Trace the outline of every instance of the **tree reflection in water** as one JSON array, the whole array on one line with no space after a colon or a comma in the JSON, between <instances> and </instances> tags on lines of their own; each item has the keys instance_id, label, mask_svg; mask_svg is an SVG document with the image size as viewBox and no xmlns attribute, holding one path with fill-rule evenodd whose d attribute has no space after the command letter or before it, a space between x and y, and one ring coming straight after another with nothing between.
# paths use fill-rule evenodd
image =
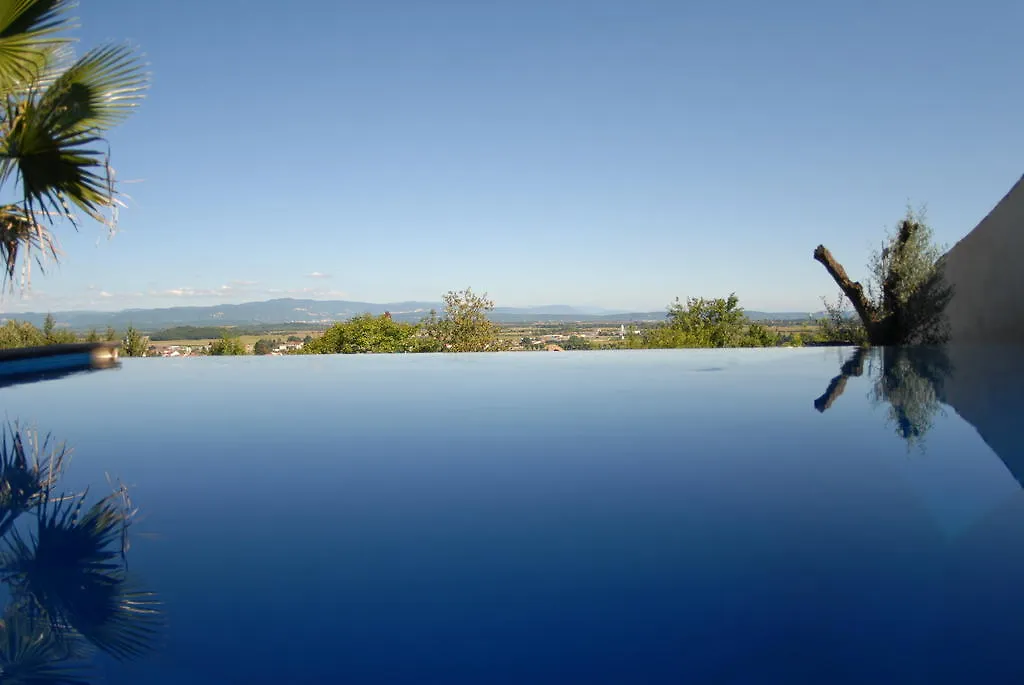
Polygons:
<instances>
[{"instance_id":1,"label":"tree reflection in water","mask_svg":"<svg viewBox=\"0 0 1024 685\"><path fill-rule=\"evenodd\" d=\"M123 485L117 484L112 493L86 507L87 493L60 492L57 485L71 451L63 444L13 423L3 427L0 443L0 579L8 592L0 626L0 681L5 685L75 685L89 683L89 657L97 649L119 659L133 658L148 652L161 632L163 613L155 594L135 587L127 572L128 528L136 512Z\"/></svg>"},{"instance_id":2,"label":"tree reflection in water","mask_svg":"<svg viewBox=\"0 0 1024 685\"><path fill-rule=\"evenodd\" d=\"M944 347L913 347L857 348L841 367L839 375L832 379L824 394L815 400L814 405L819 412L828 410L844 391L849 378L863 376L866 367L873 382L869 397L876 404L888 403L888 420L899 437L906 441L908 450L915 445L923 450L925 436L932 426L935 414L943 411L940 400L946 381L954 370Z\"/></svg>"}]
</instances>

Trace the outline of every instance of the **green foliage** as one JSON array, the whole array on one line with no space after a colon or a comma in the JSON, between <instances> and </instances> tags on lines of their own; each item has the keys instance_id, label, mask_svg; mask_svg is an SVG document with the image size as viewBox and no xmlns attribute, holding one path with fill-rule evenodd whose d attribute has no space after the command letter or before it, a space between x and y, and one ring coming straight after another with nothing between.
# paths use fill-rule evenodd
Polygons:
<instances>
[{"instance_id":1,"label":"green foliage","mask_svg":"<svg viewBox=\"0 0 1024 685\"><path fill-rule=\"evenodd\" d=\"M821 338L827 341L850 342L861 337L872 345L941 344L948 340L949 332L944 311L953 297L953 288L944 282L941 260L945 248L932 244L932 231L925 221L924 211L916 212L908 208L906 215L898 224L895 233L888 235L879 250L873 254L869 266L871 277L866 291L859 282L853 282L822 244L814 252L814 258L824 265L842 292L839 302L831 306L826 303L828 315L822 325ZM863 335L845 324L844 298L849 299L863 329Z\"/></svg>"},{"instance_id":2,"label":"green foliage","mask_svg":"<svg viewBox=\"0 0 1024 685\"><path fill-rule=\"evenodd\" d=\"M14 320L8 320L0 329L0 349L6 349L46 345L46 339L43 332L28 322L21 322Z\"/></svg>"},{"instance_id":3,"label":"green foliage","mask_svg":"<svg viewBox=\"0 0 1024 685\"><path fill-rule=\"evenodd\" d=\"M128 357L144 357L149 346L149 339L143 335L132 326L129 326L126 331L121 343L121 355Z\"/></svg>"},{"instance_id":4,"label":"green foliage","mask_svg":"<svg viewBox=\"0 0 1024 685\"><path fill-rule=\"evenodd\" d=\"M741 339L739 345L741 347L773 347L779 344L779 336L774 332L763 325L758 323L750 323L745 334Z\"/></svg>"},{"instance_id":5,"label":"green foliage","mask_svg":"<svg viewBox=\"0 0 1024 685\"><path fill-rule=\"evenodd\" d=\"M494 309L494 303L485 295L476 295L469 287L462 291L450 291L444 295L445 312L443 317L438 317L434 311L421 323L425 337L420 343L419 351L467 352L500 351L510 347L500 338L500 328L488 318L487 314Z\"/></svg>"},{"instance_id":6,"label":"green foliage","mask_svg":"<svg viewBox=\"0 0 1024 685\"><path fill-rule=\"evenodd\" d=\"M86 338L86 342L100 342L100 336L95 328L91 328L87 333Z\"/></svg>"},{"instance_id":7,"label":"green foliage","mask_svg":"<svg viewBox=\"0 0 1024 685\"><path fill-rule=\"evenodd\" d=\"M230 334L228 329L224 327L202 326L177 326L157 331L149 337L155 341L180 340L199 340L219 338L226 334Z\"/></svg>"},{"instance_id":8,"label":"green foliage","mask_svg":"<svg viewBox=\"0 0 1024 685\"><path fill-rule=\"evenodd\" d=\"M43 328L44 344L50 345L55 344L64 344L77 342L79 338L72 332L65 329L57 329L54 316L48 313L45 318Z\"/></svg>"},{"instance_id":9,"label":"green foliage","mask_svg":"<svg viewBox=\"0 0 1024 685\"><path fill-rule=\"evenodd\" d=\"M594 349L594 344L592 341L585 337L577 335L570 335L568 339L559 344L565 351L590 350Z\"/></svg>"},{"instance_id":10,"label":"green foliage","mask_svg":"<svg viewBox=\"0 0 1024 685\"><path fill-rule=\"evenodd\" d=\"M777 336L761 324L751 322L739 306L737 296L732 294L726 298L689 298L684 305L678 298L669 307L665 323L641 331L639 335L630 332L625 341L624 348L708 348L773 346L777 344Z\"/></svg>"},{"instance_id":11,"label":"green foliage","mask_svg":"<svg viewBox=\"0 0 1024 685\"><path fill-rule=\"evenodd\" d=\"M213 341L210 345L209 350L209 354L215 356L241 356L246 354L246 348L239 338L225 335L218 340Z\"/></svg>"},{"instance_id":12,"label":"green foliage","mask_svg":"<svg viewBox=\"0 0 1024 685\"><path fill-rule=\"evenodd\" d=\"M818 321L818 329L814 339L818 342L834 344L853 345L862 345L867 344L868 340L867 332L863 323L847 305L849 301L841 290L834 304L822 296L822 301L826 311L826 316Z\"/></svg>"},{"instance_id":13,"label":"green foliage","mask_svg":"<svg viewBox=\"0 0 1024 685\"><path fill-rule=\"evenodd\" d=\"M72 27L68 0L4 0L0 5L0 155L0 186L9 183L7 194L17 199L0 207L0 259L4 264L4 279L13 283L20 259L25 262L25 281L33 256L41 268L45 257L59 258L51 227L65 219L77 226L80 214L114 229L119 196L104 134L125 119L138 104L148 81L142 63L130 48L114 45L97 47L74 59L70 38L60 34Z\"/></svg>"},{"instance_id":14,"label":"green foliage","mask_svg":"<svg viewBox=\"0 0 1024 685\"><path fill-rule=\"evenodd\" d=\"M272 353L276 347L280 346L280 341L276 339L260 338L254 345L254 355L268 355Z\"/></svg>"},{"instance_id":15,"label":"green foliage","mask_svg":"<svg viewBox=\"0 0 1024 685\"><path fill-rule=\"evenodd\" d=\"M109 326L106 329L104 336L104 340L108 342L112 342L117 340L118 338L116 330L113 327Z\"/></svg>"},{"instance_id":16,"label":"green foliage","mask_svg":"<svg viewBox=\"0 0 1024 685\"><path fill-rule=\"evenodd\" d=\"M677 299L669 308L668 317L669 321L668 328L689 341L690 345L672 345L676 346L709 347L734 347L740 343L747 320L742 310L738 305L738 299L734 293L727 298L706 299L702 298L688 298L685 306Z\"/></svg>"},{"instance_id":17,"label":"green foliage","mask_svg":"<svg viewBox=\"0 0 1024 685\"><path fill-rule=\"evenodd\" d=\"M949 335L944 312L953 295L953 288L944 282L940 261L947 247L933 244L933 231L927 223L924 208L916 212L908 206L905 216L894 233L888 235L881 249L873 254L870 265L872 276L868 289L880 318L887 322L884 344L919 344L932 345L946 342Z\"/></svg>"},{"instance_id":18,"label":"green foliage","mask_svg":"<svg viewBox=\"0 0 1024 685\"><path fill-rule=\"evenodd\" d=\"M326 354L395 353L416 351L417 344L414 338L417 332L417 326L413 324L397 322L385 315L374 316L367 313L333 325L320 336L305 344L302 351L309 354Z\"/></svg>"},{"instance_id":19,"label":"green foliage","mask_svg":"<svg viewBox=\"0 0 1024 685\"><path fill-rule=\"evenodd\" d=\"M5 426L0 439L0 535L5 543L0 558L0 578L7 603L0 621L0 674L5 685L87 684L87 648L97 648L118 660L142 656L154 647L163 625L160 603L153 593L137 589L127 573L128 529L136 512L123 486L88 507L85 493L58 492L57 487L70 449L13 424Z\"/></svg>"},{"instance_id":20,"label":"green foliage","mask_svg":"<svg viewBox=\"0 0 1024 685\"><path fill-rule=\"evenodd\" d=\"M539 350L544 349L544 344L541 342L534 342L533 338L529 336L523 336L520 341L520 346L525 350Z\"/></svg>"},{"instance_id":21,"label":"green foliage","mask_svg":"<svg viewBox=\"0 0 1024 685\"><path fill-rule=\"evenodd\" d=\"M645 330L637 331L631 325L627 331L626 336L623 338L618 346L619 349L645 349L652 340L652 335L656 335L654 330ZM654 327L658 329L666 328L664 324Z\"/></svg>"}]
</instances>

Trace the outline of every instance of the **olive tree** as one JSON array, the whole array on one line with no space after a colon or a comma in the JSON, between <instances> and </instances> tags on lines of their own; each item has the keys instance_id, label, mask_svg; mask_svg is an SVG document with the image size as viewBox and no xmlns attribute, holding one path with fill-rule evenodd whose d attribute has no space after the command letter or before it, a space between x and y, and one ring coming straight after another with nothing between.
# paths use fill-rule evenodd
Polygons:
<instances>
[{"instance_id":1,"label":"olive tree","mask_svg":"<svg viewBox=\"0 0 1024 685\"><path fill-rule=\"evenodd\" d=\"M814 259L822 264L851 304L864 329L864 336L871 345L939 344L947 341L949 335L944 312L953 295L953 288L944 281L941 260L944 250L932 243L932 231L926 222L923 210L915 212L910 208L893 233L886 237L881 248L873 254L869 266L871 279L866 289L860 282L852 281L843 267L822 244L813 253Z\"/></svg>"}]
</instances>

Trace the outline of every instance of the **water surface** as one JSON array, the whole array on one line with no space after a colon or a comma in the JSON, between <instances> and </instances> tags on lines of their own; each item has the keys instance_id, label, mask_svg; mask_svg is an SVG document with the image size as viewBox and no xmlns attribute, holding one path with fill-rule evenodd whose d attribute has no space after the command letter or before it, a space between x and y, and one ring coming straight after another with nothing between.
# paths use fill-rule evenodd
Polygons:
<instances>
[{"instance_id":1,"label":"water surface","mask_svg":"<svg viewBox=\"0 0 1024 685\"><path fill-rule=\"evenodd\" d=\"M905 350L802 349L165 359L124 360L123 368L0 390L6 414L58 435L76 448L65 484L103 488L108 471L125 480L141 513L133 528L129 567L165 600L168 627L159 652L134 663L101 662L107 683L715 683L719 684L1020 682L1024 668L1016 654L1024 636L1024 504L1019 481L1021 368L1005 350L958 374L947 361Z\"/></svg>"}]
</instances>

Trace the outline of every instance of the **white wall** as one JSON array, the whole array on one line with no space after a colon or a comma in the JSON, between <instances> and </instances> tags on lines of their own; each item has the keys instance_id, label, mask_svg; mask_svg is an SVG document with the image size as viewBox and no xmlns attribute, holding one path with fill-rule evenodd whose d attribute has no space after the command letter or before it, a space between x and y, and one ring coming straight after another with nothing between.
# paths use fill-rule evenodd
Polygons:
<instances>
[{"instance_id":1,"label":"white wall","mask_svg":"<svg viewBox=\"0 0 1024 685\"><path fill-rule=\"evenodd\" d=\"M951 343L985 342L1024 343L1024 176L978 226L954 246L944 257L945 280L956 289L946 311L950 328Z\"/></svg>"}]
</instances>

